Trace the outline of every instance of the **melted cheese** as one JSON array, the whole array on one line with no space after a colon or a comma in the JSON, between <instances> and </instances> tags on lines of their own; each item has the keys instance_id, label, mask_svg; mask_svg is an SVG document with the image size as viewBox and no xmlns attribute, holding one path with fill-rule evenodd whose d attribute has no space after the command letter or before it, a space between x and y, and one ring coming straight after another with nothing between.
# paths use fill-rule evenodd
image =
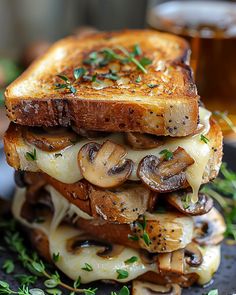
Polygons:
<instances>
[{"instance_id":1,"label":"melted cheese","mask_svg":"<svg viewBox=\"0 0 236 295\"><path fill-rule=\"evenodd\" d=\"M56 216L61 214L62 210L56 210L52 219L48 219L43 223L30 223L28 222L20 216L21 209L25 199L25 189L18 189L13 200L12 210L14 217L27 227L42 230L48 237L51 256L54 253L60 253L60 260L56 263L57 267L69 277L74 280L81 276L81 283L87 283L101 279L110 280L117 280L117 269L123 269L129 272L128 278L117 281L126 282L136 278L141 275L149 271L158 272L157 264L144 264L141 259L139 252L133 249L126 247L117 255L110 259L106 259L98 256L96 253L100 248L97 246L93 246L86 248L81 248L81 251L74 253L68 252L66 245L68 239L83 234L81 230L68 226L58 224L60 218ZM216 246L209 246L200 249L203 255L203 261L202 265L196 268L190 267L186 268L186 273L197 273L199 276L198 284L204 284L209 282L219 266L220 258L220 245ZM125 260L126 260L133 256L137 256L138 258L137 262L130 264L125 264ZM87 272L81 269L85 264L86 263L91 265L94 270L90 272ZM52 226L52 220L56 221L58 227Z\"/></svg>"},{"instance_id":2,"label":"melted cheese","mask_svg":"<svg viewBox=\"0 0 236 295\"><path fill-rule=\"evenodd\" d=\"M114 133L105 138L93 140L100 144L109 139L114 142L121 144L127 149L127 158L132 160L134 163L134 167L132 173L129 178L131 180L139 180L137 176L137 170L139 162L147 155L154 155L160 158L160 151L166 149L173 151L179 147L179 146L185 149L190 156L194 159L195 163L186 169L186 174L188 182L192 188L193 192L193 196L192 200L196 202L199 188L201 184L203 175L210 156L210 145L205 143L200 140L200 134L195 135L182 138L168 138L165 144L157 148L145 150L134 150L125 144L123 135L119 133ZM33 151L35 147L25 142L25 145L17 147L17 150L20 157L21 167L24 170L34 171L41 170L54 178L64 183L74 183L82 179L82 176L78 164L77 157L78 153L82 146L90 141L86 139L83 139L74 145L57 152L61 154L61 156L55 158L55 153L46 152L36 148L37 157L37 161L27 161L24 156L26 152ZM205 127L201 134L207 134L210 128L209 120L211 113L204 108L200 108L200 123Z\"/></svg>"}]
</instances>

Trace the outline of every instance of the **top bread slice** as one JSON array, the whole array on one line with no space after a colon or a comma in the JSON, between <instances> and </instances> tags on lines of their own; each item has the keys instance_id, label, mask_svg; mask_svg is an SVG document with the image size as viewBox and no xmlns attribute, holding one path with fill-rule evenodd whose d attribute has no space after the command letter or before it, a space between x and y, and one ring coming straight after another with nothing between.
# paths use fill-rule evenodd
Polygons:
<instances>
[{"instance_id":1,"label":"top bread slice","mask_svg":"<svg viewBox=\"0 0 236 295\"><path fill-rule=\"evenodd\" d=\"M127 30L122 32L104 33L98 33L83 38L69 37L57 42L48 50L46 54L37 60L17 79L5 91L7 113L11 121L22 125L35 126L74 126L85 129L116 132L121 131L129 131L172 136L185 136L194 132L197 128L198 114L198 97L191 70L188 65L189 51L188 44L179 37L150 30ZM101 67L94 67L94 64L85 64L85 61L97 55L102 58L104 49L111 50L125 58L125 54L122 50L130 53L134 51L135 44L139 46L139 51L136 55L136 59L148 58L151 64L146 66L146 74L130 61L124 63L113 58L106 64ZM57 76L58 74L67 76L73 84L73 93L67 88L56 89L56 84L65 82ZM81 67L86 68L89 79L80 78L74 83L73 70ZM108 77L112 70L119 80Z\"/></svg>"}]
</instances>

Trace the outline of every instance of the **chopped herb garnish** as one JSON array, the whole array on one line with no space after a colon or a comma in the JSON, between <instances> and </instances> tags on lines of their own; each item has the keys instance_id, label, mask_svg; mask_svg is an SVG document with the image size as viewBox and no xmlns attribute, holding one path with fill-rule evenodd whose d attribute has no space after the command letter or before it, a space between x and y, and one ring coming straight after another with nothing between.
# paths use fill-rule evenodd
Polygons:
<instances>
[{"instance_id":1,"label":"chopped herb garnish","mask_svg":"<svg viewBox=\"0 0 236 295\"><path fill-rule=\"evenodd\" d=\"M81 269L89 272L94 270L93 269L93 268L90 264L86 263L85 262L85 266L82 268Z\"/></svg>"},{"instance_id":2,"label":"chopped herb garnish","mask_svg":"<svg viewBox=\"0 0 236 295\"><path fill-rule=\"evenodd\" d=\"M22 285L26 285L27 286L31 284L35 284L37 280L37 277L32 275L21 274L18 274L14 275L14 278L16 278L18 282Z\"/></svg>"},{"instance_id":3,"label":"chopped herb garnish","mask_svg":"<svg viewBox=\"0 0 236 295\"><path fill-rule=\"evenodd\" d=\"M134 236L129 234L128 237L128 239L135 241L138 241L139 240L138 236Z\"/></svg>"},{"instance_id":4,"label":"chopped herb garnish","mask_svg":"<svg viewBox=\"0 0 236 295\"><path fill-rule=\"evenodd\" d=\"M191 195L187 194L185 196L184 194L181 198L181 201L184 209L188 209L190 207L191 201Z\"/></svg>"},{"instance_id":5,"label":"chopped herb garnish","mask_svg":"<svg viewBox=\"0 0 236 295\"><path fill-rule=\"evenodd\" d=\"M152 62L149 58L145 57L142 57L140 61L140 64L144 67L148 66L148 65L152 64Z\"/></svg>"},{"instance_id":6,"label":"chopped herb garnish","mask_svg":"<svg viewBox=\"0 0 236 295\"><path fill-rule=\"evenodd\" d=\"M128 271L120 269L117 269L116 271L118 274L117 279L124 279L128 278L129 274Z\"/></svg>"},{"instance_id":7,"label":"chopped herb garnish","mask_svg":"<svg viewBox=\"0 0 236 295\"><path fill-rule=\"evenodd\" d=\"M59 252L57 253L53 253L53 257L51 258L53 258L53 262L55 262L55 263L59 261L60 257L60 253Z\"/></svg>"},{"instance_id":8,"label":"chopped herb garnish","mask_svg":"<svg viewBox=\"0 0 236 295\"><path fill-rule=\"evenodd\" d=\"M140 75L136 78L135 82L137 83L140 83L142 80L141 76Z\"/></svg>"},{"instance_id":9,"label":"chopped herb garnish","mask_svg":"<svg viewBox=\"0 0 236 295\"><path fill-rule=\"evenodd\" d=\"M200 136L200 140L204 142L206 144L208 144L209 140L209 139L202 134Z\"/></svg>"},{"instance_id":10,"label":"chopped herb garnish","mask_svg":"<svg viewBox=\"0 0 236 295\"><path fill-rule=\"evenodd\" d=\"M104 74L103 77L111 80L115 80L115 81L119 79L120 78L116 73L110 72L111 73Z\"/></svg>"},{"instance_id":11,"label":"chopped herb garnish","mask_svg":"<svg viewBox=\"0 0 236 295\"><path fill-rule=\"evenodd\" d=\"M147 232L145 230L143 233L143 239L146 245L149 246L151 243L151 241Z\"/></svg>"},{"instance_id":12,"label":"chopped herb garnish","mask_svg":"<svg viewBox=\"0 0 236 295\"><path fill-rule=\"evenodd\" d=\"M173 153L167 149L165 149L161 151L160 154L163 155L165 160L171 160L173 157Z\"/></svg>"},{"instance_id":13,"label":"chopped herb garnish","mask_svg":"<svg viewBox=\"0 0 236 295\"><path fill-rule=\"evenodd\" d=\"M210 290L207 294L208 295L218 295L218 289L212 289L214 290Z\"/></svg>"},{"instance_id":14,"label":"chopped herb garnish","mask_svg":"<svg viewBox=\"0 0 236 295\"><path fill-rule=\"evenodd\" d=\"M82 68L76 68L78 69L74 69L74 77L76 80L80 78L85 75L86 71L86 69Z\"/></svg>"},{"instance_id":15,"label":"chopped herb garnish","mask_svg":"<svg viewBox=\"0 0 236 295\"><path fill-rule=\"evenodd\" d=\"M123 286L118 293L116 292L111 292L111 295L130 295L130 292L127 286Z\"/></svg>"},{"instance_id":16,"label":"chopped herb garnish","mask_svg":"<svg viewBox=\"0 0 236 295\"><path fill-rule=\"evenodd\" d=\"M153 84L151 83L146 85L150 88L154 88L158 86L158 84Z\"/></svg>"},{"instance_id":17,"label":"chopped herb garnish","mask_svg":"<svg viewBox=\"0 0 236 295\"><path fill-rule=\"evenodd\" d=\"M125 263L127 264L131 264L137 261L138 261L138 257L136 256L132 256L132 257L126 260Z\"/></svg>"},{"instance_id":18,"label":"chopped herb garnish","mask_svg":"<svg viewBox=\"0 0 236 295\"><path fill-rule=\"evenodd\" d=\"M139 56L143 53L142 52L141 48L139 44L135 44L137 45L134 45L134 49L133 50L134 56Z\"/></svg>"},{"instance_id":19,"label":"chopped herb garnish","mask_svg":"<svg viewBox=\"0 0 236 295\"><path fill-rule=\"evenodd\" d=\"M80 275L77 279L76 281L75 279L73 286L74 288L78 288L80 286L81 282L81 278Z\"/></svg>"},{"instance_id":20,"label":"chopped herb garnish","mask_svg":"<svg viewBox=\"0 0 236 295\"><path fill-rule=\"evenodd\" d=\"M71 93L75 94L76 93L76 89L72 84L72 83L67 76L63 75L57 75L57 77L58 77L64 81L65 82L64 84L58 83L55 84L55 88L56 87L55 89L62 89L64 88L68 89Z\"/></svg>"},{"instance_id":21,"label":"chopped herb garnish","mask_svg":"<svg viewBox=\"0 0 236 295\"><path fill-rule=\"evenodd\" d=\"M36 149L34 149L33 152L26 152L25 156L26 160L31 161L36 161L37 160Z\"/></svg>"},{"instance_id":22,"label":"chopped herb garnish","mask_svg":"<svg viewBox=\"0 0 236 295\"><path fill-rule=\"evenodd\" d=\"M62 157L62 153L56 153L54 154L55 158Z\"/></svg>"},{"instance_id":23,"label":"chopped herb garnish","mask_svg":"<svg viewBox=\"0 0 236 295\"><path fill-rule=\"evenodd\" d=\"M3 264L2 269L8 274L12 273L14 270L15 266L12 260L10 259L6 259L8 260L5 260Z\"/></svg>"}]
</instances>

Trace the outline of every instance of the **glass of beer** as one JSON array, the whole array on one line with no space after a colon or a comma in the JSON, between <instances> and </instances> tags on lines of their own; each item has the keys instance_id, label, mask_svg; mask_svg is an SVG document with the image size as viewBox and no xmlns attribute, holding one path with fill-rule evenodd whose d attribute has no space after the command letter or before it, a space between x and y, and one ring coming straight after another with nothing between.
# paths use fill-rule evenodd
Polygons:
<instances>
[{"instance_id":1,"label":"glass of beer","mask_svg":"<svg viewBox=\"0 0 236 295\"><path fill-rule=\"evenodd\" d=\"M228 116L236 126L236 3L219 1L169 1L159 4L154 4L149 10L147 16L147 21L148 25L155 29L176 34L187 39L190 44L192 52L191 57L191 62L199 94L206 107L213 111L228 112ZM228 124L222 124L225 133L230 130Z\"/></svg>"}]
</instances>

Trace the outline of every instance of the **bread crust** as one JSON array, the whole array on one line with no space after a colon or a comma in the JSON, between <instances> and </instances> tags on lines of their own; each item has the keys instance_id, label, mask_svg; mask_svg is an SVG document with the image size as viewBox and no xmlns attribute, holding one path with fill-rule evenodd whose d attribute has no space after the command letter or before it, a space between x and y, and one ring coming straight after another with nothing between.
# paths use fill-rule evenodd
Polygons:
<instances>
[{"instance_id":1,"label":"bread crust","mask_svg":"<svg viewBox=\"0 0 236 295\"><path fill-rule=\"evenodd\" d=\"M84 38L69 37L57 42L49 49L45 55L37 60L17 79L5 91L7 113L11 121L24 125L33 126L67 126L74 125L80 128L95 130L116 132L121 131L129 131L174 136L183 136L193 133L197 127L198 113L198 97L191 70L188 64L189 48L186 42L179 37L150 30L127 30L120 32L94 34ZM143 74L135 68L129 71L121 70L122 76L129 79L128 83L120 85L116 82L107 81L111 84L101 89L95 89L90 81L76 85L77 92L73 94L67 91L55 90L55 83L62 82L55 75L65 72L69 75L73 68L83 66L83 60L89 53L106 47L110 48L119 45L132 49L135 44L140 44L144 54L154 62L148 68L148 74ZM164 68L157 70L159 61L164 62ZM140 74L143 78L141 83L134 82ZM151 88L147 86L154 83L157 87Z\"/></svg>"}]
</instances>

